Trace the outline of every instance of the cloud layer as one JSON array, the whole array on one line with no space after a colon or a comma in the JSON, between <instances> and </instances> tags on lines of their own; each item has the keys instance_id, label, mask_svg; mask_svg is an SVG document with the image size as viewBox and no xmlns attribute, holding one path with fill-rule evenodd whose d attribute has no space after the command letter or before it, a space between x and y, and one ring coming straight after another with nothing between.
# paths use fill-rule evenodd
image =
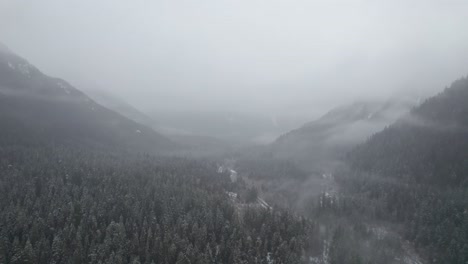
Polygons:
<instances>
[{"instance_id":1,"label":"cloud layer","mask_svg":"<svg viewBox=\"0 0 468 264\"><path fill-rule=\"evenodd\" d=\"M455 79L468 74L468 1L429 1L305 0L203 0L199 1L179 0L134 0L83 0L77 1L45 0L41 1L19 0L0 0L0 31L1 41L50 75L61 77L78 86L95 86L111 91L143 110L172 109L184 110L233 111L282 114L303 112L320 114L339 104L366 97L389 97L410 90L423 93L431 93L441 89Z\"/></svg>"}]
</instances>

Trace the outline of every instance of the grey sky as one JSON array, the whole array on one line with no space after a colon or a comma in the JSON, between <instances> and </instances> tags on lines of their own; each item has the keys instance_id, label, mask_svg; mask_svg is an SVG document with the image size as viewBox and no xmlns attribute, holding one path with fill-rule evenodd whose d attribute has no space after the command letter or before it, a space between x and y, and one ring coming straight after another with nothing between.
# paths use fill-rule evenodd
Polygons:
<instances>
[{"instance_id":1,"label":"grey sky","mask_svg":"<svg viewBox=\"0 0 468 264\"><path fill-rule=\"evenodd\" d=\"M266 113L297 112L313 110L321 112L339 104L365 96L389 97L409 89L437 91L468 72L468 1L432 0L321 0L90 0L0 0L0 40L48 74L66 79L80 87L86 85L111 91L141 109L166 108L236 111Z\"/></svg>"}]
</instances>

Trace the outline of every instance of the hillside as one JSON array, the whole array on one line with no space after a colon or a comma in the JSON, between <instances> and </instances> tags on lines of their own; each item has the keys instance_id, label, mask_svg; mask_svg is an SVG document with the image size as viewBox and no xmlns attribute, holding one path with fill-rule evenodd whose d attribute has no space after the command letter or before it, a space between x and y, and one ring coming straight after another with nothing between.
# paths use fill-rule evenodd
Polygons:
<instances>
[{"instance_id":1,"label":"hillside","mask_svg":"<svg viewBox=\"0 0 468 264\"><path fill-rule=\"evenodd\" d=\"M463 78L455 82L441 93L427 100L389 127L373 136L350 152L347 157L349 168L337 174L336 179L340 186L346 203L341 205L343 212L357 212L363 220L367 218L400 226L398 230L402 236L416 246L419 252L433 263L468 263L468 213L468 195L466 191L468 184L468 78Z\"/></svg>"},{"instance_id":2,"label":"hillside","mask_svg":"<svg viewBox=\"0 0 468 264\"><path fill-rule=\"evenodd\" d=\"M466 175L468 171L468 79L464 78L455 82L441 93L427 100L422 104L396 123L370 138L366 143L359 146L349 154L349 159L355 169L420 183L428 183L440 185L467 186L468 182Z\"/></svg>"},{"instance_id":3,"label":"hillside","mask_svg":"<svg viewBox=\"0 0 468 264\"><path fill-rule=\"evenodd\" d=\"M278 138L270 147L271 154L276 158L293 160L300 164L304 164L315 169L327 169L335 164L342 154L347 152L353 147L362 142L368 137L390 124L412 107L413 103L408 101L398 100L390 100L385 102L373 101L368 101L358 102L350 105L339 107L329 112L319 119L309 123Z\"/></svg>"},{"instance_id":4,"label":"hillside","mask_svg":"<svg viewBox=\"0 0 468 264\"><path fill-rule=\"evenodd\" d=\"M89 97L99 104L120 114L143 125L153 128L155 128L155 121L143 113L132 105L128 103L123 99L113 94L108 91L98 88L94 85L89 85L81 87L82 91L86 93ZM161 131L155 129L159 132Z\"/></svg>"},{"instance_id":5,"label":"hillside","mask_svg":"<svg viewBox=\"0 0 468 264\"><path fill-rule=\"evenodd\" d=\"M0 137L0 145L6 145L19 144L32 145L51 144L116 148L152 152L167 151L175 147L171 141L147 127L129 119L96 103L86 95L63 80L47 76L29 62L2 46L0 50L0 122L1 126Z\"/></svg>"}]
</instances>

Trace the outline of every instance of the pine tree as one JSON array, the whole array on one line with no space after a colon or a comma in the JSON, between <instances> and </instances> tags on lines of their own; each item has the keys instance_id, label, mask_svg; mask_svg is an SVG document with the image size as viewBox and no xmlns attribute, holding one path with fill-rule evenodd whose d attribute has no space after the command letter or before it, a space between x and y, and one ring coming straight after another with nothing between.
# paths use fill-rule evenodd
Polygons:
<instances>
[{"instance_id":1,"label":"pine tree","mask_svg":"<svg viewBox=\"0 0 468 264\"><path fill-rule=\"evenodd\" d=\"M23 250L20 245L20 243L18 237L15 237L12 245L11 262L13 264L19 264L23 263L25 259L23 254Z\"/></svg>"},{"instance_id":2,"label":"pine tree","mask_svg":"<svg viewBox=\"0 0 468 264\"><path fill-rule=\"evenodd\" d=\"M34 250L30 240L28 239L24 248L23 252L24 260L23 260L25 264L32 264L37 263Z\"/></svg>"}]
</instances>

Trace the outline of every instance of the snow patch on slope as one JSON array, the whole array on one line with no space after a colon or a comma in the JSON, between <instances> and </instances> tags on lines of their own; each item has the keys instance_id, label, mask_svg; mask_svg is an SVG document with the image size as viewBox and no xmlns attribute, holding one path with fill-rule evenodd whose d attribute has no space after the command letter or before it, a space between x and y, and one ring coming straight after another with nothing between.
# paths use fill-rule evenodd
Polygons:
<instances>
[{"instance_id":1,"label":"snow patch on slope","mask_svg":"<svg viewBox=\"0 0 468 264\"><path fill-rule=\"evenodd\" d=\"M24 63L22 64L18 64L17 67L20 72L20 73L29 78L31 78L31 73L30 68L31 70L31 65L28 63Z\"/></svg>"},{"instance_id":2,"label":"snow patch on slope","mask_svg":"<svg viewBox=\"0 0 468 264\"><path fill-rule=\"evenodd\" d=\"M66 92L64 93L71 94L71 90L68 86L61 82L57 82L57 85L62 89Z\"/></svg>"}]
</instances>

